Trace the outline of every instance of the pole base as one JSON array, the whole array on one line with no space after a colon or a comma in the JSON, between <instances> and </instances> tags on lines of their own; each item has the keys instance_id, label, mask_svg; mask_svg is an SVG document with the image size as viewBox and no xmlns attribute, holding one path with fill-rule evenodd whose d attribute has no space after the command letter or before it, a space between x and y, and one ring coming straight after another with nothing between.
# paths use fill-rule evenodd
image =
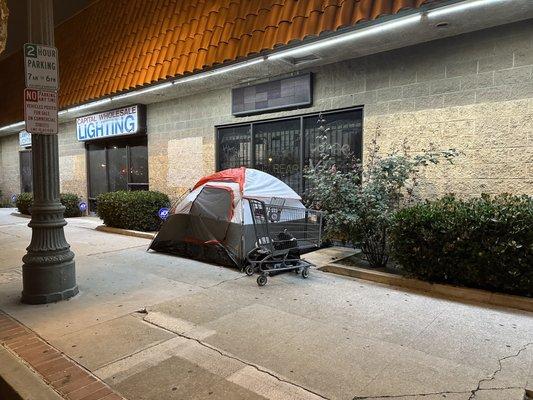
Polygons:
<instances>
[{"instance_id":1,"label":"pole base","mask_svg":"<svg viewBox=\"0 0 533 400\"><path fill-rule=\"evenodd\" d=\"M22 303L31 305L44 304L56 302L68 299L78 294L79 290L77 286L73 288L64 290L65 291L48 294L28 294L23 291L21 299Z\"/></svg>"},{"instance_id":2,"label":"pole base","mask_svg":"<svg viewBox=\"0 0 533 400\"><path fill-rule=\"evenodd\" d=\"M48 264L26 262L32 257L27 254L24 259L25 263L23 266L23 288L21 302L28 304L42 304L54 302L67 299L76 295L79 291L76 283L75 268L75 264L72 252L68 251L62 255L67 255L68 261L56 263L50 262L55 259L50 257Z\"/></svg>"}]
</instances>

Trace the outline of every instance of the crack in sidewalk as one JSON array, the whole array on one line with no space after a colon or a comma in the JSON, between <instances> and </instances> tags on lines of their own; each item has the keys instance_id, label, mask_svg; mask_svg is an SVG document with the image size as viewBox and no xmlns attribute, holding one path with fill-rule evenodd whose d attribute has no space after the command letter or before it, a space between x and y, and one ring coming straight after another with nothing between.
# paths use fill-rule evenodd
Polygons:
<instances>
[{"instance_id":1,"label":"crack in sidewalk","mask_svg":"<svg viewBox=\"0 0 533 400\"><path fill-rule=\"evenodd\" d=\"M369 396L356 396L351 400L360 400L381 399L392 399L399 398L420 397L433 396L437 395L454 394L463 394L470 393L467 391L445 391L441 392L418 393L414 394L394 395Z\"/></svg>"},{"instance_id":2,"label":"crack in sidewalk","mask_svg":"<svg viewBox=\"0 0 533 400\"><path fill-rule=\"evenodd\" d=\"M533 345L533 342L526 343L522 348L520 348L516 354L509 355L498 359L498 368L493 372L489 378L484 378L479 381L477 385L476 389L472 390L468 400L472 400L476 398L477 391L484 390L480 388L482 383L487 382L493 381L498 373L502 371L503 367L502 362L509 359L517 357L531 345Z\"/></svg>"},{"instance_id":3,"label":"crack in sidewalk","mask_svg":"<svg viewBox=\"0 0 533 400\"><path fill-rule=\"evenodd\" d=\"M125 250L129 250L141 247L146 247L146 245L142 244L144 245L138 245L116 249L103 251L94 253L87 254L86 256L89 257L94 256L111 253L116 252L124 251Z\"/></svg>"},{"instance_id":4,"label":"crack in sidewalk","mask_svg":"<svg viewBox=\"0 0 533 400\"><path fill-rule=\"evenodd\" d=\"M383 399L395 399L399 398L420 397L434 396L438 395L455 394L463 394L472 393L472 391L444 391L440 392L417 393L413 394L393 395L369 396L356 396L351 400L360 400ZM524 389L516 386L508 386L510 387L490 388L482 388L477 391L496 391L503 390L520 389Z\"/></svg>"},{"instance_id":5,"label":"crack in sidewalk","mask_svg":"<svg viewBox=\"0 0 533 400\"><path fill-rule=\"evenodd\" d=\"M209 289L223 284L227 282L234 281L248 277L245 275L239 275L238 277L234 278L230 278L219 282L210 286L204 286L198 285L203 289Z\"/></svg>"},{"instance_id":6,"label":"crack in sidewalk","mask_svg":"<svg viewBox=\"0 0 533 400\"><path fill-rule=\"evenodd\" d=\"M503 367L502 362L509 359L517 357L530 346L533 345L533 342L529 342L519 349L516 354L509 355L498 359L498 368L491 374L489 378L484 378L479 381L476 388L470 391L450 391L434 392L410 394L377 396L356 396L351 400L388 399L418 397L423 397L450 394L465 394L470 393L468 400L475 400L477 392L482 391L508 390L513 389L523 389L525 388L515 386L492 388L481 388L482 383L491 381L495 379L497 374L502 371Z\"/></svg>"},{"instance_id":7,"label":"crack in sidewalk","mask_svg":"<svg viewBox=\"0 0 533 400\"><path fill-rule=\"evenodd\" d=\"M255 369L260 372L267 374L275 379L280 382L285 383L303 390L325 400L330 400L330 399L318 393L303 386L285 379L267 370L256 364L252 363L230 354L198 339L187 335L183 333L180 333L170 330L163 326L153 322L147 321L145 316L142 320L147 323L158 327L164 330L172 333L180 337L197 342L200 345L211 350L216 352L222 356L238 361L245 365L249 366Z\"/></svg>"}]
</instances>

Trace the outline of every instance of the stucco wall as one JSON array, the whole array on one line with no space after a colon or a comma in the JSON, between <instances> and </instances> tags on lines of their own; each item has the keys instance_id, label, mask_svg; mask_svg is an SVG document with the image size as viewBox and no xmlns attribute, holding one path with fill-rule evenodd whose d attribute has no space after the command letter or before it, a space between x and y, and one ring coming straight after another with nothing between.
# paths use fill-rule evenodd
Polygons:
<instances>
[{"instance_id":1,"label":"stucco wall","mask_svg":"<svg viewBox=\"0 0 533 400\"><path fill-rule=\"evenodd\" d=\"M463 152L454 165L442 165L429 169L421 191L424 196L433 196L453 192L463 195L504 192L533 194L533 23L526 21L312 69L314 76L314 105L309 108L235 119L231 114L231 88L222 89L147 106L147 116L150 188L165 192L174 197L184 192L199 178L215 169L215 126L219 125L359 106L364 106L363 138L366 146L378 132L382 153L398 149L405 140L413 153L433 144L439 148L455 148ZM74 121L59 127L61 190L75 192L86 198L86 181L85 152L83 144L76 141ZM18 137L0 138L1 155L0 187L5 193L18 191L20 186L18 172Z\"/></svg>"},{"instance_id":2,"label":"stucco wall","mask_svg":"<svg viewBox=\"0 0 533 400\"><path fill-rule=\"evenodd\" d=\"M439 149L455 148L463 152L454 165L442 165L428 169L422 190L424 197L453 192L462 195L509 192L533 194L533 23L527 21L334 64L315 69L314 104L311 108L244 118L231 117L231 90L225 89L148 106L149 164L151 188L176 195L184 191L199 177L214 170L214 126L219 125L363 105L364 109L364 143L368 146L373 136L379 133L379 145L384 153L400 148L405 140L413 153L434 144Z\"/></svg>"},{"instance_id":3,"label":"stucco wall","mask_svg":"<svg viewBox=\"0 0 533 400\"><path fill-rule=\"evenodd\" d=\"M0 138L0 189L4 196L10 196L13 194L18 194L20 190L19 161L19 156L18 152L19 148L18 136L9 136L7 137Z\"/></svg>"},{"instance_id":4,"label":"stucco wall","mask_svg":"<svg viewBox=\"0 0 533 400\"><path fill-rule=\"evenodd\" d=\"M75 135L75 123L71 122L59 125L59 156L60 178L60 188L61 192L68 192L75 193L84 198L87 196L86 171L85 151L83 143L77 142ZM19 151L20 151L18 135L13 135L0 138L0 188L5 196L20 193Z\"/></svg>"},{"instance_id":5,"label":"stucco wall","mask_svg":"<svg viewBox=\"0 0 533 400\"><path fill-rule=\"evenodd\" d=\"M76 126L74 120L72 122L61 124L59 128L59 158L60 180L60 188L61 192L68 192L77 194L84 199L87 199L86 153L85 147L83 142L78 142L76 138Z\"/></svg>"}]
</instances>

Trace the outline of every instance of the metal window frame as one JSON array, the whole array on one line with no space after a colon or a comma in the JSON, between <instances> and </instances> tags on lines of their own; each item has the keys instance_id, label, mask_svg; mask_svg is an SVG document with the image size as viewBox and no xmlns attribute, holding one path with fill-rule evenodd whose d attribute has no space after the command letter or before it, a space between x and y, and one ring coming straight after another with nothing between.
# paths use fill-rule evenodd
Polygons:
<instances>
[{"instance_id":1,"label":"metal window frame","mask_svg":"<svg viewBox=\"0 0 533 400\"><path fill-rule=\"evenodd\" d=\"M299 119L300 123L300 171L303 171L304 165L305 146L304 129L304 122L305 118L316 116L320 114L325 115L354 111L361 111L361 160L364 155L364 137L363 133L364 119L364 106L356 106L324 111L316 111L303 114L299 114L280 117L275 117L245 122L238 122L227 124L214 125L215 137L215 171L221 171L220 147L221 137L220 130L226 128L232 128L248 126L250 131L249 150L248 158L250 161L250 167L254 168L256 164L255 155L255 131L254 127L259 124L289 120L295 120ZM302 190L304 190L304 177L301 173L299 185Z\"/></svg>"}]
</instances>

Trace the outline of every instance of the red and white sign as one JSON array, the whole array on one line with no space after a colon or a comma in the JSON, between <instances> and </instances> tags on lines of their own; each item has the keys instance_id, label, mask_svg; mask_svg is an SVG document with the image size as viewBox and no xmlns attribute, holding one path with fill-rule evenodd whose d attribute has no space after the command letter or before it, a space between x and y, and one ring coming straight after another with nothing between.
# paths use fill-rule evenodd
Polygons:
<instances>
[{"instance_id":1,"label":"red and white sign","mask_svg":"<svg viewBox=\"0 0 533 400\"><path fill-rule=\"evenodd\" d=\"M52 91L46 91L26 88L24 91L24 103L25 115L26 131L35 134L45 134L49 135L58 133L58 118L57 93Z\"/></svg>"}]
</instances>

